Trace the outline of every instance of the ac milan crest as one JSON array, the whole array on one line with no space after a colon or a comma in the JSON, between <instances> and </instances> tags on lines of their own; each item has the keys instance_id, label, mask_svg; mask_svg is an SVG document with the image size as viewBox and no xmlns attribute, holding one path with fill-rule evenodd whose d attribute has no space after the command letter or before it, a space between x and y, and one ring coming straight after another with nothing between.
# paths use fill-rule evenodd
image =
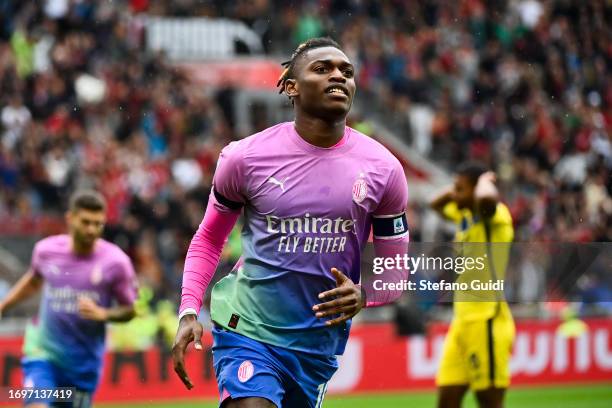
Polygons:
<instances>
[{"instance_id":1,"label":"ac milan crest","mask_svg":"<svg viewBox=\"0 0 612 408\"><path fill-rule=\"evenodd\" d=\"M357 202L355 203L360 203L364 200L367 195L367 186L366 181L362 178L358 178L353 185L352 191L352 195L353 201Z\"/></svg>"},{"instance_id":2,"label":"ac milan crest","mask_svg":"<svg viewBox=\"0 0 612 408\"><path fill-rule=\"evenodd\" d=\"M102 270L100 264L96 264L93 269L90 276L90 280L93 285L98 285L102 280Z\"/></svg>"},{"instance_id":3,"label":"ac milan crest","mask_svg":"<svg viewBox=\"0 0 612 408\"><path fill-rule=\"evenodd\" d=\"M241 383L243 383L247 381L252 377L254 372L254 367L250 360L246 360L240 364L238 371L238 378Z\"/></svg>"}]
</instances>

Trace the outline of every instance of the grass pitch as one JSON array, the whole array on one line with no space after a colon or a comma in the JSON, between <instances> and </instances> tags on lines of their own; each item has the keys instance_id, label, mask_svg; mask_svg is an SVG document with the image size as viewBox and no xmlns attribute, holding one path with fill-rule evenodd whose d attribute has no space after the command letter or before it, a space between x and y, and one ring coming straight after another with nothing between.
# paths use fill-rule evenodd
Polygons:
<instances>
[{"instance_id":1,"label":"grass pitch","mask_svg":"<svg viewBox=\"0 0 612 408\"><path fill-rule=\"evenodd\" d=\"M505 406L509 408L608 408L612 407L612 381L610 384L594 385L577 385L558 387L535 387L511 389L508 393ZM434 392L414 392L416 393L386 394L368 394L348 396L328 396L325 400L323 407L328 408L423 408L434 408L436 399ZM115 404L96 404L95 407L106 408L126 408L130 407L165 408L212 408L217 406L216 401L204 400L191 400L160 403L154 402ZM464 408L478 408L472 395L468 394L464 402Z\"/></svg>"}]
</instances>

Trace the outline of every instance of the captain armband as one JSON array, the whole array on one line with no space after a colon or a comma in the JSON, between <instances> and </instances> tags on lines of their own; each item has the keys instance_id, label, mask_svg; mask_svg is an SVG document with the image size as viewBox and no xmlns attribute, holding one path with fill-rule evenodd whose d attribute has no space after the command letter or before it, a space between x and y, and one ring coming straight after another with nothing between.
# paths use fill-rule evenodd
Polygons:
<instances>
[{"instance_id":1,"label":"captain armband","mask_svg":"<svg viewBox=\"0 0 612 408\"><path fill-rule=\"evenodd\" d=\"M373 234L375 239L394 239L408 236L408 226L406 214L404 213L393 215L374 215L372 223L373 227Z\"/></svg>"}]
</instances>

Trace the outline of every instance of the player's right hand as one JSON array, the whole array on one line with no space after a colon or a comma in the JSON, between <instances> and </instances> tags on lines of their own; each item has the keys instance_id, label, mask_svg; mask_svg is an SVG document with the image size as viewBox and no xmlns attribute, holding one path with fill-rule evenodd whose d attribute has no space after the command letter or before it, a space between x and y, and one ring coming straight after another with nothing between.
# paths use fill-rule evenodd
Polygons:
<instances>
[{"instance_id":1,"label":"player's right hand","mask_svg":"<svg viewBox=\"0 0 612 408\"><path fill-rule=\"evenodd\" d=\"M173 346L172 351L174 369L177 374L188 390L193 389L193 384L189 378L185 369L184 357L187 346L193 341L196 350L202 350L202 346L201 339L203 331L203 327L198 321L196 315L186 315L181 318Z\"/></svg>"}]
</instances>

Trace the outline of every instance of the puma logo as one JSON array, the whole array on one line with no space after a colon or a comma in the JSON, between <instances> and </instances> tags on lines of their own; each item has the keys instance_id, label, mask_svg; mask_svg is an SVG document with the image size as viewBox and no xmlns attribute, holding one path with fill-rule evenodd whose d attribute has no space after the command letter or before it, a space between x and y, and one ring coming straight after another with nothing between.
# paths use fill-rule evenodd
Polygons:
<instances>
[{"instance_id":1,"label":"puma logo","mask_svg":"<svg viewBox=\"0 0 612 408\"><path fill-rule=\"evenodd\" d=\"M284 183L291 177L288 177L284 179L281 181L278 180L274 177L269 177L267 181L275 185L279 186L283 193L285 190Z\"/></svg>"}]
</instances>

